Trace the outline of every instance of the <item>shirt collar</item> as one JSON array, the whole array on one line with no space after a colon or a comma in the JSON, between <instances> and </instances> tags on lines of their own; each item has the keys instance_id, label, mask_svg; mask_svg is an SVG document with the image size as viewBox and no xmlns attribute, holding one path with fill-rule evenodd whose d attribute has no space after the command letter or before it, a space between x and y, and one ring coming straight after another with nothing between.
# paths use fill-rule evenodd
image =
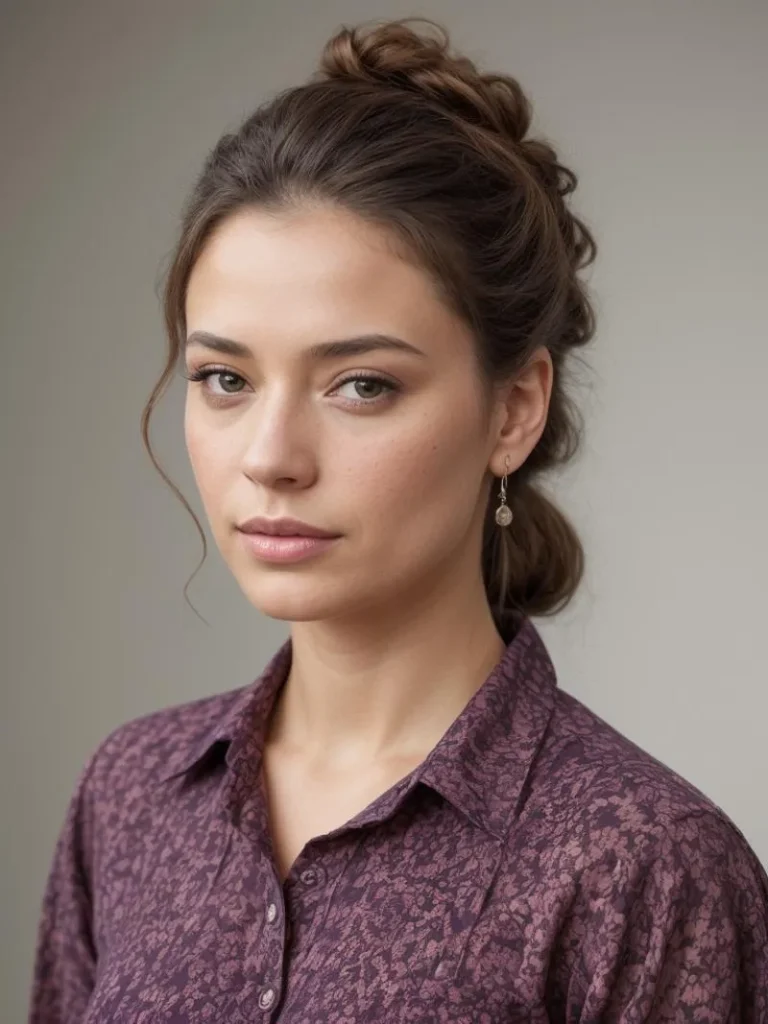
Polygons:
<instances>
[{"instance_id":1,"label":"shirt collar","mask_svg":"<svg viewBox=\"0 0 768 1024\"><path fill-rule=\"evenodd\" d=\"M292 658L292 643L290 637L276 652L254 683L212 698L212 707L215 711L213 721L207 721L193 737L178 745L158 781L164 783L186 773L208 756L212 748L217 745L227 749L227 763L232 765L238 754L242 756L246 743L251 751L256 740L256 749L263 749L265 727L277 693L287 677Z\"/></svg>"},{"instance_id":2,"label":"shirt collar","mask_svg":"<svg viewBox=\"0 0 768 1024\"><path fill-rule=\"evenodd\" d=\"M499 839L505 836L516 814L527 778L547 729L554 705L557 682L554 666L539 633L529 618L521 616L509 619L501 632L508 645L492 672L416 771L417 780L441 794L469 819ZM254 683L223 696L224 706L215 700L216 714L190 742L179 747L160 779L162 783L185 773L209 755L215 745L226 751L226 761L232 767L263 749L265 727L277 693L287 677L292 659L292 642L290 637L277 651Z\"/></svg>"},{"instance_id":3,"label":"shirt collar","mask_svg":"<svg viewBox=\"0 0 768 1024\"><path fill-rule=\"evenodd\" d=\"M420 781L437 791L472 821L497 838L504 839L520 809L525 785L545 736L554 709L557 683L555 668L539 632L528 617L519 617L501 631L507 647L491 673L425 760L419 770Z\"/></svg>"}]
</instances>

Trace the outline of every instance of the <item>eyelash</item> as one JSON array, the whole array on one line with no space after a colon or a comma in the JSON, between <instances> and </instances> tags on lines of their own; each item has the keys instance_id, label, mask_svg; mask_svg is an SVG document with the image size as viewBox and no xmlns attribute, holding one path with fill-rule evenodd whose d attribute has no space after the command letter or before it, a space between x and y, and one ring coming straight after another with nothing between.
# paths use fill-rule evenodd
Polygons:
<instances>
[{"instance_id":1,"label":"eyelash","mask_svg":"<svg viewBox=\"0 0 768 1024\"><path fill-rule=\"evenodd\" d=\"M370 399L350 400L344 400L354 407L375 405L388 399L400 391L401 387L388 378L376 374L366 373L350 374L336 385L337 389L352 381L373 381L382 385L389 389L389 394ZM193 383L204 383L210 376L225 375L244 380L239 374L222 367L209 367L183 373L184 378ZM230 396L216 395L208 395L215 406L223 406L228 404L228 398L236 398L241 392L233 392Z\"/></svg>"}]
</instances>

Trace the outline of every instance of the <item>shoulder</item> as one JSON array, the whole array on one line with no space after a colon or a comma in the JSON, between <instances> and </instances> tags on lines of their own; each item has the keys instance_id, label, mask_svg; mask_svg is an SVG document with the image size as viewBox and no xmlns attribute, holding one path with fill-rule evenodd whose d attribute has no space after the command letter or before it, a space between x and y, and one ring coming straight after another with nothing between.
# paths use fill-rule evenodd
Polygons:
<instances>
[{"instance_id":1,"label":"shoulder","mask_svg":"<svg viewBox=\"0 0 768 1024\"><path fill-rule=\"evenodd\" d=\"M157 820L153 808L161 799L162 788L156 785L175 755L189 755L197 743L204 744L207 736L245 688L235 690L174 705L130 719L108 732L83 760L58 835L49 885L53 899L57 888L78 880L97 891L108 848L124 850L128 834L137 821L151 823ZM149 798L157 791L157 798Z\"/></svg>"},{"instance_id":2,"label":"shoulder","mask_svg":"<svg viewBox=\"0 0 768 1024\"><path fill-rule=\"evenodd\" d=\"M129 719L108 732L88 757L81 780L87 775L90 788L115 799L119 791L160 780L174 759L184 755L204 741L206 737L237 703L247 687L239 688L172 705Z\"/></svg>"},{"instance_id":3,"label":"shoulder","mask_svg":"<svg viewBox=\"0 0 768 1024\"><path fill-rule=\"evenodd\" d=\"M570 694L559 689L548 728L532 769L526 804L521 810L521 820L530 819L536 830L547 834L552 854L570 874L599 867L610 871L619 863L636 874L658 858L687 858L691 864L704 858L727 857L766 878L744 836L724 810L686 778L649 753Z\"/></svg>"},{"instance_id":4,"label":"shoulder","mask_svg":"<svg viewBox=\"0 0 768 1024\"><path fill-rule=\"evenodd\" d=\"M531 795L545 800L552 807L569 834L596 833L603 843L609 839L620 846L629 840L634 847L644 836L650 839L673 828L673 824L692 816L703 816L725 819L724 812L710 798L683 776L634 742L570 694L558 690L551 719L536 762Z\"/></svg>"},{"instance_id":5,"label":"shoulder","mask_svg":"<svg viewBox=\"0 0 768 1024\"><path fill-rule=\"evenodd\" d=\"M765 1009L768 986L768 876L742 832L719 806L682 776L652 756L574 698L559 691L546 736L541 744L521 822L528 821L546 881L547 917L557 920L558 942L553 985L562 993L593 1008L597 1020L621 1007L628 1021L649 1019L652 1003L660 1020L677 1020L680 1006L710 1007L717 1021L729 1019L728 1010L736 1000Z\"/></svg>"}]
</instances>

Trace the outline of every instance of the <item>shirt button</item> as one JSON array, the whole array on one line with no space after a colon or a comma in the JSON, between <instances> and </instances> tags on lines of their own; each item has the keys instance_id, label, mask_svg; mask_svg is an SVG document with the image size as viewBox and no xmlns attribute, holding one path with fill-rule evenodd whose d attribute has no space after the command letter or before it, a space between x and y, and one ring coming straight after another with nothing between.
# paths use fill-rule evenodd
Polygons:
<instances>
[{"instance_id":1,"label":"shirt button","mask_svg":"<svg viewBox=\"0 0 768 1024\"><path fill-rule=\"evenodd\" d=\"M434 971L434 978L441 978L445 976L448 972L448 966L445 960L441 960L437 965Z\"/></svg>"},{"instance_id":2,"label":"shirt button","mask_svg":"<svg viewBox=\"0 0 768 1024\"><path fill-rule=\"evenodd\" d=\"M277 914L277 909L275 903L270 903L267 908L266 917L269 924L275 921Z\"/></svg>"},{"instance_id":3,"label":"shirt button","mask_svg":"<svg viewBox=\"0 0 768 1024\"><path fill-rule=\"evenodd\" d=\"M262 992L259 998L259 1006L263 1009L268 1009L274 1001L275 993L271 987Z\"/></svg>"}]
</instances>

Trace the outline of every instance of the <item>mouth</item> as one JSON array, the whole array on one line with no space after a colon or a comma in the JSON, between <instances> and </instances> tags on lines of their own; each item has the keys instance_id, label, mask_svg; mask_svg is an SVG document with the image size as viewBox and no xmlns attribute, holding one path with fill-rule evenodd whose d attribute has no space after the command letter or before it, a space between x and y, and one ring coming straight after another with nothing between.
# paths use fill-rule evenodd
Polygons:
<instances>
[{"instance_id":1,"label":"mouth","mask_svg":"<svg viewBox=\"0 0 768 1024\"><path fill-rule=\"evenodd\" d=\"M249 552L261 561L275 563L294 563L320 554L338 542L341 538L337 536L318 537L302 535L280 535L240 531L243 542Z\"/></svg>"},{"instance_id":2,"label":"mouth","mask_svg":"<svg viewBox=\"0 0 768 1024\"><path fill-rule=\"evenodd\" d=\"M254 517L241 524L236 528L243 534L255 536L284 537L283 538L337 539L339 535L293 518L270 519L263 517Z\"/></svg>"}]
</instances>

